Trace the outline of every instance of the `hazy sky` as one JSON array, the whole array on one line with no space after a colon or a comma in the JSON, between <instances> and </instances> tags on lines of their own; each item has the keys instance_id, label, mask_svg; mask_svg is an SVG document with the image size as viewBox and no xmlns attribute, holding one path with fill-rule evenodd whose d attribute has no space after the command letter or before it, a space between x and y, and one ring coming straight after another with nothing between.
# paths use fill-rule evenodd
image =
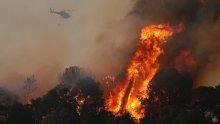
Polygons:
<instances>
[{"instance_id":1,"label":"hazy sky","mask_svg":"<svg viewBox=\"0 0 220 124\"><path fill-rule=\"evenodd\" d=\"M0 13L1 17L0 22L0 87L5 87L17 93L21 91L23 83L26 77L35 74L37 80L38 88L36 94L40 95L45 93L56 84L58 83L58 74L62 72L66 67L77 65L83 67L88 68L97 73L101 73L106 74L120 70L120 65L126 65L122 62L129 58L122 57L134 48L132 44L134 37L138 37L139 29L131 22L127 21L125 18L133 8L135 1L131 0L0 0ZM208 85L215 85L219 80L219 61L218 57L214 57L215 59L209 63L200 75L198 80L199 84ZM219 23L206 26L201 26L201 30L194 36L205 43L209 43L210 37L218 37L218 33L220 25ZM50 13L50 8L58 11L65 10L72 10L68 11L71 15L70 19L62 19L59 26L60 16ZM163 13L156 16L161 16L167 8L166 7L157 12ZM149 13L149 17L154 17L155 13ZM147 19L140 20L148 25ZM136 17L132 17L136 22L140 21ZM218 44L218 38L212 40ZM211 35L207 35L205 31L209 31ZM144 15L148 18L148 13ZM213 45L204 45L208 47ZM151 4L148 5L152 8ZM175 2L171 0L171 3Z\"/></svg>"},{"instance_id":2,"label":"hazy sky","mask_svg":"<svg viewBox=\"0 0 220 124\"><path fill-rule=\"evenodd\" d=\"M121 21L126 15L132 7L130 0L52 0L0 0L0 13L1 17L0 22L0 77L0 87L6 87L18 92L22 87L22 83L24 79L32 74L36 74L37 82L40 86L37 90L45 94L47 89L52 87L57 81L57 75L65 69L65 67L75 65L84 66L88 64L88 56L91 51L96 48L96 40L102 33L107 31L112 25ZM61 10L70 10L71 18L67 19L62 19L59 26L60 17L54 14L50 14L49 9L51 8L58 11ZM44 87L41 87L42 83Z\"/></svg>"}]
</instances>

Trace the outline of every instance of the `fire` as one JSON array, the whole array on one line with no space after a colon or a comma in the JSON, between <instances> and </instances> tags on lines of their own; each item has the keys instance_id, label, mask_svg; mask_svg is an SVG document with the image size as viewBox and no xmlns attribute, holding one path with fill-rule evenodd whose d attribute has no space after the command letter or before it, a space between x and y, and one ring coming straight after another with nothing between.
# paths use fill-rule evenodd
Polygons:
<instances>
[{"instance_id":1,"label":"fire","mask_svg":"<svg viewBox=\"0 0 220 124\"><path fill-rule=\"evenodd\" d=\"M81 96L81 94L79 94L74 97L74 98L77 102L78 106L77 104L77 108L76 111L79 116L81 113L81 109L83 105L84 104L86 99Z\"/></svg>"},{"instance_id":2,"label":"fire","mask_svg":"<svg viewBox=\"0 0 220 124\"><path fill-rule=\"evenodd\" d=\"M175 68L180 72L193 72L195 70L197 63L197 62L191 55L191 51L189 50L182 50L175 60Z\"/></svg>"},{"instance_id":3,"label":"fire","mask_svg":"<svg viewBox=\"0 0 220 124\"><path fill-rule=\"evenodd\" d=\"M167 24L162 24L158 25L152 25L142 28L140 38L140 42L138 43L138 47L136 52L134 54L130 61L130 62L127 67L126 74L124 81L121 84L119 81L115 80L116 84L118 84L111 92L109 96L106 101L106 106L105 104L106 109L112 112L117 116L119 116L125 113L129 113L133 119L134 118L138 123L139 120L145 116L145 111L144 107L141 103L142 100L148 98L148 94L147 89L149 85L149 83L152 79L156 73L160 66L158 61L158 57L164 53L162 46L166 41L168 38L172 36L174 32L178 32L182 31L184 27L183 27L182 23L178 28L174 29L174 28Z\"/></svg>"}]
</instances>

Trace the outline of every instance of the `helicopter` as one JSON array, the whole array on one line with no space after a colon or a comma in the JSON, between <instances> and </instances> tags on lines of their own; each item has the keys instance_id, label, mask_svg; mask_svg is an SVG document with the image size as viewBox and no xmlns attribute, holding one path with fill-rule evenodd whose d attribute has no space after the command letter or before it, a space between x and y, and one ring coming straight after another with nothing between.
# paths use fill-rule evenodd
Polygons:
<instances>
[{"instance_id":1,"label":"helicopter","mask_svg":"<svg viewBox=\"0 0 220 124\"><path fill-rule=\"evenodd\" d=\"M66 19L70 18L71 16L67 11L69 10L56 11L51 8L50 9L50 13L53 13L59 15L61 18Z\"/></svg>"}]
</instances>

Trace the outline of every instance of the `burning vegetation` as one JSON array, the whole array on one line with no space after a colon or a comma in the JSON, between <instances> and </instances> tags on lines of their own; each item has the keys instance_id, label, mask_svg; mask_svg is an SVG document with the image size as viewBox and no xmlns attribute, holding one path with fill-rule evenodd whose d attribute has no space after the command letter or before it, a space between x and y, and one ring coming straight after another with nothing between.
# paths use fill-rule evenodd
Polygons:
<instances>
[{"instance_id":1,"label":"burning vegetation","mask_svg":"<svg viewBox=\"0 0 220 124\"><path fill-rule=\"evenodd\" d=\"M142 88L136 91L133 91L131 86L136 86L131 82L129 90L125 89L125 93L129 95L124 94L121 99L116 97L105 95L104 90L106 89L101 89L100 84L88 75L86 76L84 72L79 67L71 67L66 69L60 78L60 83L43 96L36 99L31 100L30 104L21 104L15 101L17 100L12 101L4 96L10 96L5 92L0 92L1 103L0 105L1 115L0 122L3 124L15 124L19 123L26 124L87 124L95 123L100 124L133 124L138 123L149 124L156 124L197 123L207 124L219 122L219 107L220 87L202 87L192 90L192 77L186 73L180 72L174 68L170 68L158 69L147 84L141 84L146 86L145 94L140 92ZM118 83L114 77L107 76L105 79L107 87L109 88L116 83ZM116 108L119 102L117 99L122 100L120 105L118 111L114 111L106 107L111 107L110 104L114 107L111 101L115 102ZM135 93L138 95L145 95L134 97L128 93ZM112 87L113 91L109 90L110 94L118 87ZM123 91L115 92L116 95ZM139 79L137 75L134 79ZM134 104L136 106L131 106L130 104ZM159 68L159 65L155 66ZM75 82L69 82L71 80Z\"/></svg>"},{"instance_id":2,"label":"burning vegetation","mask_svg":"<svg viewBox=\"0 0 220 124\"><path fill-rule=\"evenodd\" d=\"M165 41L174 34L173 33L177 32L182 30L181 27L174 28L169 25L165 24L161 24L159 25L152 25L144 27L141 31L140 41L138 45L137 51L135 52L128 65L126 72L124 82L120 84L122 85L117 85L110 94L109 98L107 98L106 102L106 106L107 110L111 111L116 115L120 115L127 112L137 121L144 117L144 106L141 104L141 100L148 98L148 93L147 89L149 85L149 83L152 79L156 73L159 68L159 66L158 57L163 54L165 54L162 47L163 44L167 42Z\"/></svg>"}]
</instances>

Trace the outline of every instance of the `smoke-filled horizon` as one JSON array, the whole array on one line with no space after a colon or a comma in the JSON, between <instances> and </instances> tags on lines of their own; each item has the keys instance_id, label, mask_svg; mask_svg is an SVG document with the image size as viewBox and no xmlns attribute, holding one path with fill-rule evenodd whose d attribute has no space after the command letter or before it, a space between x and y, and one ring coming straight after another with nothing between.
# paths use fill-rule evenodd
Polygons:
<instances>
[{"instance_id":1,"label":"smoke-filled horizon","mask_svg":"<svg viewBox=\"0 0 220 124\"><path fill-rule=\"evenodd\" d=\"M0 43L1 47L0 52L0 87L5 87L17 94L22 95L23 82L28 77L34 74L36 78L38 90L32 95L37 96L47 93L46 92L58 83L58 75L67 67L75 65L96 70L95 68L92 68L94 64L92 56L91 52L95 53L97 41L101 34L108 31L112 26L117 23L125 17L132 5L132 3L128 0L123 2L115 0L111 1L105 0L95 0L91 1L87 0L83 1L79 0L69 0L65 1L53 0L40 0L36 1L24 0L17 1L11 0L6 1L0 1L0 8L1 19L0 28ZM67 19L61 19L59 15L53 14L50 13L50 7L56 11L67 10L71 17ZM101 60L98 64L102 64Z\"/></svg>"},{"instance_id":2,"label":"smoke-filled horizon","mask_svg":"<svg viewBox=\"0 0 220 124\"><path fill-rule=\"evenodd\" d=\"M189 48L192 52L192 56L201 62L200 69L196 74L195 85L216 85L220 83L219 46L219 40L220 22L219 17L220 9L218 0L183 0L179 1L169 0L157 0L153 1L147 0L125 0L121 1L115 0L111 1L105 0L71 0L64 1L54 0L37 0L39 1L22 0L18 1L8 0L0 2L0 13L2 17L0 25L0 43L1 47L0 52L0 63L1 67L0 74L0 87L5 87L16 93L20 93L25 78L33 74L36 76L37 84L38 89L33 96L44 95L47 91L58 83L58 74L62 72L66 67L76 65L90 70L95 75L101 77L105 75L118 75L125 67L136 47L139 37L141 27L145 25L152 24L168 23L176 25L182 21L186 26L186 31L182 35L174 37L165 49L167 53L167 58L160 58L168 65L167 59L171 60L178 55L171 54ZM50 7L57 11L64 10L69 10L71 17L68 19L60 19L59 15L49 13Z\"/></svg>"}]
</instances>

